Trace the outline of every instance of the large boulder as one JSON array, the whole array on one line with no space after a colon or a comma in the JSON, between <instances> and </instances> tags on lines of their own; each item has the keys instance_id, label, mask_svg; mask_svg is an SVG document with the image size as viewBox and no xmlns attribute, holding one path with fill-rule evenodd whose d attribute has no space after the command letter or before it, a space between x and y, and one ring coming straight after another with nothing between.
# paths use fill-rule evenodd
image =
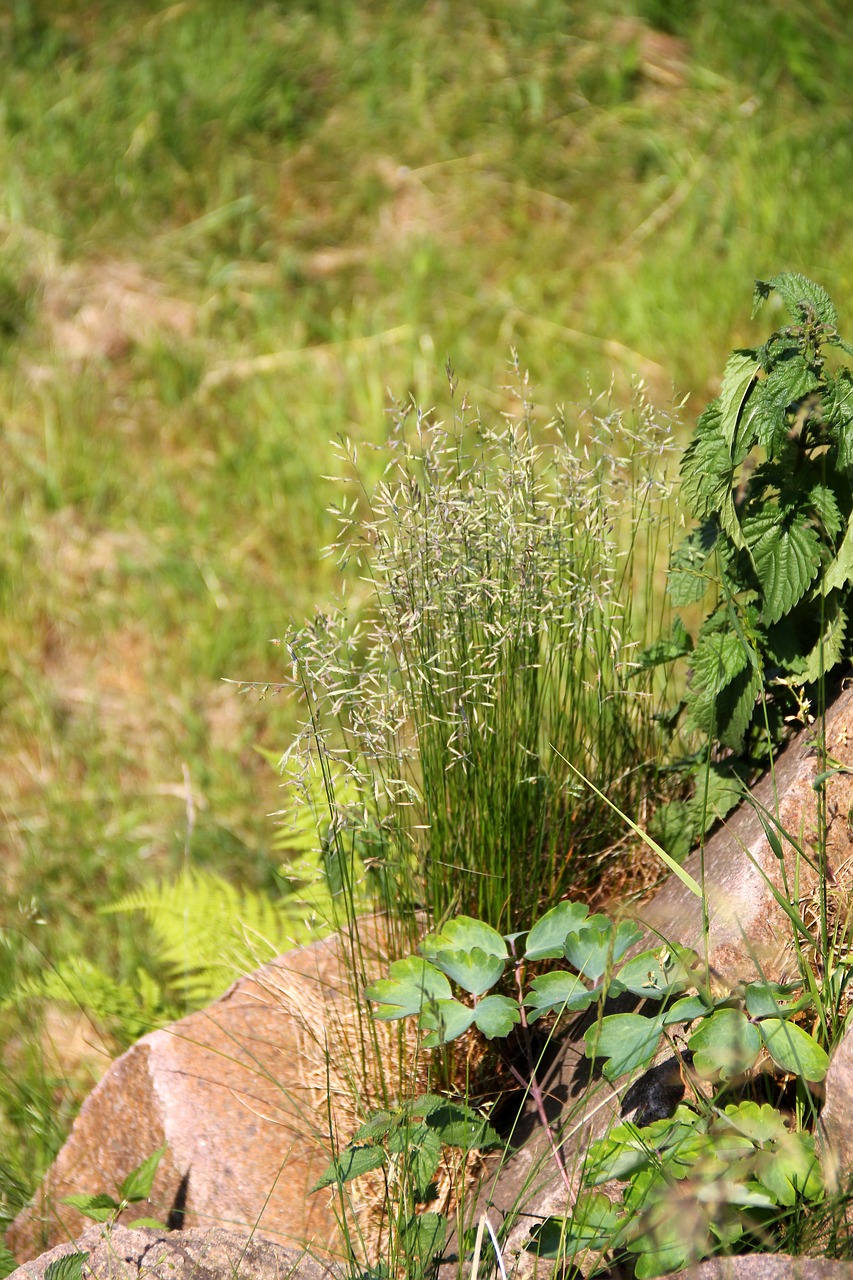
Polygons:
<instances>
[{"instance_id":1,"label":"large boulder","mask_svg":"<svg viewBox=\"0 0 853 1280\"><path fill-rule=\"evenodd\" d=\"M283 1247L256 1235L241 1234L218 1228L193 1229L169 1232L140 1228L132 1229L116 1226L90 1226L78 1240L60 1245L12 1272L9 1280L43 1280L48 1267L75 1252L88 1254L83 1266L83 1280L341 1280L341 1272L299 1250Z\"/></svg>"},{"instance_id":2,"label":"large boulder","mask_svg":"<svg viewBox=\"0 0 853 1280\"><path fill-rule=\"evenodd\" d=\"M381 928L373 920L361 922L357 940L344 933L284 955L234 985L210 1007L143 1038L113 1064L84 1103L69 1136L31 1205L20 1214L8 1232L7 1243L19 1261L35 1257L44 1249L78 1235L86 1221L61 1199L71 1194L112 1193L131 1170L163 1144L167 1148L157 1172L147 1213L172 1227L220 1225L255 1231L279 1242L328 1250L336 1247L336 1209L328 1190L311 1195L311 1188L329 1163L332 1130L341 1129L337 1141L346 1141L364 1113L382 1097L383 1075L392 1093L400 1093L400 1071L411 1071L400 1051L400 1024L368 1028L362 984L387 971L388 951ZM139 1205L124 1212L124 1222L140 1217Z\"/></svg>"}]
</instances>

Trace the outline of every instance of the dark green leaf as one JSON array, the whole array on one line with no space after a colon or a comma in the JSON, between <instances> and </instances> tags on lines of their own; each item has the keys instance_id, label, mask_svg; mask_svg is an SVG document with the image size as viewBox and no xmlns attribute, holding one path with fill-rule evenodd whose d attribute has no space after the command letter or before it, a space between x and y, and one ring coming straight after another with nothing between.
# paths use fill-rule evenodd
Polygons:
<instances>
[{"instance_id":1,"label":"dark green leaf","mask_svg":"<svg viewBox=\"0 0 853 1280\"><path fill-rule=\"evenodd\" d=\"M401 1126L388 1140L387 1149L390 1154L405 1156L405 1170L414 1185L418 1199L424 1199L434 1179L441 1156L441 1141L439 1135L433 1129L422 1123Z\"/></svg>"},{"instance_id":2,"label":"dark green leaf","mask_svg":"<svg viewBox=\"0 0 853 1280\"><path fill-rule=\"evenodd\" d=\"M723 376L719 400L722 432L731 454L734 447L741 410L758 371L754 352L745 353L737 351L730 354Z\"/></svg>"},{"instance_id":3,"label":"dark green leaf","mask_svg":"<svg viewBox=\"0 0 853 1280\"><path fill-rule=\"evenodd\" d=\"M532 960L561 957L567 935L577 930L588 915L588 907L584 904L564 900L546 912L533 927L528 934L525 952L525 959Z\"/></svg>"},{"instance_id":4,"label":"dark green leaf","mask_svg":"<svg viewBox=\"0 0 853 1280\"><path fill-rule=\"evenodd\" d=\"M64 1255L60 1258L48 1264L44 1272L44 1280L82 1280L83 1272L83 1267L90 1255L88 1251L75 1251Z\"/></svg>"},{"instance_id":5,"label":"dark green leaf","mask_svg":"<svg viewBox=\"0 0 853 1280\"><path fill-rule=\"evenodd\" d=\"M853 470L853 373L846 369L840 371L836 377L827 379L827 389L822 402L830 436L835 442L837 450L837 466L840 471L848 472Z\"/></svg>"},{"instance_id":6,"label":"dark green leaf","mask_svg":"<svg viewBox=\"0 0 853 1280\"><path fill-rule=\"evenodd\" d=\"M426 1122L437 1134L443 1144L466 1151L487 1149L503 1145L498 1133L485 1119L472 1109L462 1104L445 1101L443 1106L432 1112Z\"/></svg>"},{"instance_id":7,"label":"dark green leaf","mask_svg":"<svg viewBox=\"0 0 853 1280\"><path fill-rule=\"evenodd\" d=\"M707 590L709 583L706 567L709 557L717 542L718 530L715 522L706 520L685 538L671 557L667 586L673 605L680 608L701 600ZM663 643L679 650L676 657L688 652L692 645L683 624L676 620L671 640Z\"/></svg>"},{"instance_id":8,"label":"dark green leaf","mask_svg":"<svg viewBox=\"0 0 853 1280\"><path fill-rule=\"evenodd\" d=\"M311 1190L316 1191L332 1185L342 1185L370 1171L382 1166L386 1160L386 1154L382 1146L366 1145L345 1148L330 1165Z\"/></svg>"},{"instance_id":9,"label":"dark green leaf","mask_svg":"<svg viewBox=\"0 0 853 1280\"><path fill-rule=\"evenodd\" d=\"M808 500L812 510L820 521L827 539L834 539L844 526L836 495L832 488L825 484L816 481L808 488Z\"/></svg>"},{"instance_id":10,"label":"dark green leaf","mask_svg":"<svg viewBox=\"0 0 853 1280\"><path fill-rule=\"evenodd\" d=\"M731 490L734 468L731 451L723 434L719 401L715 400L708 406L699 419L692 438L683 455L681 464L682 496L694 516L701 521L721 510L725 502L731 500Z\"/></svg>"},{"instance_id":11,"label":"dark green leaf","mask_svg":"<svg viewBox=\"0 0 853 1280\"><path fill-rule=\"evenodd\" d=\"M822 633L813 648L796 667L796 673L805 684L817 681L834 668L845 654L845 644L847 625L847 615L840 605L836 596L826 603L826 616L824 620Z\"/></svg>"},{"instance_id":12,"label":"dark green leaf","mask_svg":"<svg viewBox=\"0 0 853 1280\"><path fill-rule=\"evenodd\" d=\"M408 1262L413 1269L416 1276L423 1275L426 1270L430 1268L443 1249L446 1235L446 1220L443 1215L435 1212L424 1212L409 1219L402 1234L403 1242Z\"/></svg>"},{"instance_id":13,"label":"dark green leaf","mask_svg":"<svg viewBox=\"0 0 853 1280\"><path fill-rule=\"evenodd\" d=\"M784 302L789 314L794 321L801 323L809 319L810 310L819 323L835 327L837 323L837 315L834 305L825 290L799 273L790 272L778 274L766 284L777 291Z\"/></svg>"},{"instance_id":14,"label":"dark green leaf","mask_svg":"<svg viewBox=\"0 0 853 1280\"><path fill-rule=\"evenodd\" d=\"M762 615L766 623L772 624L793 608L803 596L819 570L821 562L820 545L817 533L804 516L792 513L781 516L778 507L768 505L749 516L743 523L743 533L763 595Z\"/></svg>"},{"instance_id":15,"label":"dark green leaf","mask_svg":"<svg viewBox=\"0 0 853 1280\"><path fill-rule=\"evenodd\" d=\"M157 1169L166 1150L165 1144L150 1155L144 1160L124 1179L119 1188L119 1193L122 1198L130 1203L135 1203L149 1198Z\"/></svg>"}]
</instances>

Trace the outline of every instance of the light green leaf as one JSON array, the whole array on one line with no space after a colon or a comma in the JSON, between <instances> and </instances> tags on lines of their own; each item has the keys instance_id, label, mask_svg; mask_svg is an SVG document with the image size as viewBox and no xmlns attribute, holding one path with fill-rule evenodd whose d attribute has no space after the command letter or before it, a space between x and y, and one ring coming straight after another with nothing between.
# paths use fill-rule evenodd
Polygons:
<instances>
[{"instance_id":1,"label":"light green leaf","mask_svg":"<svg viewBox=\"0 0 853 1280\"><path fill-rule=\"evenodd\" d=\"M632 921L622 921L617 927L607 916L597 915L589 918L581 929L567 937L564 948L566 958L581 974L596 983L610 964L616 964L631 946L642 939L642 933Z\"/></svg>"},{"instance_id":2,"label":"light green leaf","mask_svg":"<svg viewBox=\"0 0 853 1280\"><path fill-rule=\"evenodd\" d=\"M394 962L390 967L390 979L381 979L365 990L366 999L379 1005L374 1015L379 1020L390 1020L418 1014L432 1001L450 998L452 994L450 985L445 975L426 961L418 957L411 957Z\"/></svg>"},{"instance_id":3,"label":"light green leaf","mask_svg":"<svg viewBox=\"0 0 853 1280\"><path fill-rule=\"evenodd\" d=\"M734 446L741 410L758 371L754 353L733 352L728 360L723 376L719 400L722 432L731 454Z\"/></svg>"},{"instance_id":4,"label":"light green leaf","mask_svg":"<svg viewBox=\"0 0 853 1280\"><path fill-rule=\"evenodd\" d=\"M646 1018L636 1014L611 1014L602 1019L600 1026L594 1024L584 1035L586 1057L606 1059L602 1068L605 1078L612 1082L625 1074L649 1065L656 1051L660 1039L662 1022L660 1017Z\"/></svg>"},{"instance_id":5,"label":"light green leaf","mask_svg":"<svg viewBox=\"0 0 853 1280\"><path fill-rule=\"evenodd\" d=\"M531 960L562 957L565 941L568 934L577 930L588 915L588 907L584 904L567 901L563 901L545 913L528 933L524 958Z\"/></svg>"},{"instance_id":6,"label":"light green leaf","mask_svg":"<svg viewBox=\"0 0 853 1280\"><path fill-rule=\"evenodd\" d=\"M547 1218L531 1232L530 1240L525 1246L526 1250L541 1258L552 1259L569 1259L582 1249L604 1250L610 1244L620 1221L617 1211L607 1196L602 1193L585 1193L578 1197L573 1213L570 1217L552 1216Z\"/></svg>"},{"instance_id":7,"label":"light green leaf","mask_svg":"<svg viewBox=\"0 0 853 1280\"><path fill-rule=\"evenodd\" d=\"M425 1047L431 1048L451 1042L467 1031L474 1021L476 1010L465 1005L454 999L444 999L431 1002L421 1015L420 1022L421 1028L430 1032L424 1041Z\"/></svg>"},{"instance_id":8,"label":"light green leaf","mask_svg":"<svg viewBox=\"0 0 853 1280\"><path fill-rule=\"evenodd\" d=\"M505 996L493 994L481 999L476 1006L475 1011L474 1023L487 1039L507 1036L514 1025L520 1023L520 1013L517 1001Z\"/></svg>"},{"instance_id":9,"label":"light green leaf","mask_svg":"<svg viewBox=\"0 0 853 1280\"><path fill-rule=\"evenodd\" d=\"M824 1189L822 1172L815 1153L813 1135L799 1132L786 1132L767 1149L758 1154L755 1164L756 1175L761 1184L771 1192L778 1203L792 1208L800 1197L810 1200L821 1199Z\"/></svg>"},{"instance_id":10,"label":"light green leaf","mask_svg":"<svg viewBox=\"0 0 853 1280\"><path fill-rule=\"evenodd\" d=\"M756 981L748 985L745 990L745 1001L748 1014L753 1018L779 1017L790 1012L793 1003L790 999L790 986L767 981Z\"/></svg>"},{"instance_id":11,"label":"light green leaf","mask_svg":"<svg viewBox=\"0 0 853 1280\"><path fill-rule=\"evenodd\" d=\"M682 456L680 471L682 482L682 497L697 520L704 521L721 510L727 502L731 504L731 489L734 472L734 464L730 448L723 434L719 400L714 400L707 407L698 420L693 436Z\"/></svg>"},{"instance_id":12,"label":"light green leaf","mask_svg":"<svg viewBox=\"0 0 853 1280\"><path fill-rule=\"evenodd\" d=\"M792 1073L812 1082L819 1082L825 1077L829 1064L829 1058L825 1051L809 1034L796 1024L779 1018L768 1018L757 1024L761 1037L773 1059L782 1070Z\"/></svg>"},{"instance_id":13,"label":"light green leaf","mask_svg":"<svg viewBox=\"0 0 853 1280\"><path fill-rule=\"evenodd\" d=\"M482 995L496 983L503 973L508 957L507 943L496 931L486 924L467 916L460 916L445 925L441 931L427 935L420 945L421 952L429 961L471 994Z\"/></svg>"},{"instance_id":14,"label":"light green leaf","mask_svg":"<svg viewBox=\"0 0 853 1280\"><path fill-rule=\"evenodd\" d=\"M823 288L799 273L788 272L777 275L766 283L772 288L776 289L785 304L789 314L794 321L800 323L807 319L809 307L813 311L816 318L820 323L835 327L837 323L837 313L829 296Z\"/></svg>"},{"instance_id":15,"label":"light green leaf","mask_svg":"<svg viewBox=\"0 0 853 1280\"><path fill-rule=\"evenodd\" d=\"M89 1251L75 1251L64 1255L47 1265L44 1272L44 1280L82 1280L83 1272L83 1267L90 1255Z\"/></svg>"},{"instance_id":16,"label":"light green leaf","mask_svg":"<svg viewBox=\"0 0 853 1280\"><path fill-rule=\"evenodd\" d=\"M327 1169L311 1190L316 1191L332 1185L342 1185L372 1170L380 1167L385 1163L386 1154L382 1146L366 1145L345 1148Z\"/></svg>"},{"instance_id":17,"label":"light green leaf","mask_svg":"<svg viewBox=\"0 0 853 1280\"><path fill-rule=\"evenodd\" d=\"M712 1132L722 1134L733 1130L738 1134L746 1137L756 1144L763 1145L782 1137L788 1132L782 1117L776 1109L768 1104L759 1104L750 1100L736 1104L726 1106L723 1114L713 1123Z\"/></svg>"},{"instance_id":18,"label":"light green leaf","mask_svg":"<svg viewBox=\"0 0 853 1280\"><path fill-rule=\"evenodd\" d=\"M828 566L823 575L821 583L821 590L824 597L837 588L843 588L849 585L853 579L853 516L847 526L844 537L835 558ZM853 435L853 427L850 434Z\"/></svg>"},{"instance_id":19,"label":"light green leaf","mask_svg":"<svg viewBox=\"0 0 853 1280\"><path fill-rule=\"evenodd\" d=\"M824 397L823 406L830 436L835 441L837 448L837 468L841 471L853 471L853 375L848 369L842 369L835 378L829 377L827 381L827 391Z\"/></svg>"},{"instance_id":20,"label":"light green leaf","mask_svg":"<svg viewBox=\"0 0 853 1280\"><path fill-rule=\"evenodd\" d=\"M694 1055L694 1068L700 1075L712 1078L718 1075L725 1081L748 1071L757 1058L761 1045L761 1038L756 1028L740 1010L720 1009L703 1021L691 1037L688 1044Z\"/></svg>"},{"instance_id":21,"label":"light green leaf","mask_svg":"<svg viewBox=\"0 0 853 1280\"><path fill-rule=\"evenodd\" d=\"M167 1148L165 1144L150 1155L144 1160L124 1179L119 1188L119 1195L130 1204L149 1199L155 1175L161 1160Z\"/></svg>"},{"instance_id":22,"label":"light green leaf","mask_svg":"<svg viewBox=\"0 0 853 1280\"><path fill-rule=\"evenodd\" d=\"M62 1197L61 1203L69 1205L77 1209L80 1213L96 1222L106 1222L112 1219L121 1209L121 1204L108 1194L102 1193L92 1195L80 1193Z\"/></svg>"},{"instance_id":23,"label":"light green leaf","mask_svg":"<svg viewBox=\"0 0 853 1280\"><path fill-rule=\"evenodd\" d=\"M531 1023L545 1013L555 1009L573 1012L585 1010L597 998L599 991L589 990L578 976L564 971L559 971L535 976L531 984L531 988L524 1000L525 1007L531 1010L528 1018Z\"/></svg>"},{"instance_id":24,"label":"light green leaf","mask_svg":"<svg viewBox=\"0 0 853 1280\"><path fill-rule=\"evenodd\" d=\"M664 1027L693 1021L708 1014L709 1008L707 1004L699 995L680 998L664 1011L662 1022Z\"/></svg>"},{"instance_id":25,"label":"light green leaf","mask_svg":"<svg viewBox=\"0 0 853 1280\"><path fill-rule=\"evenodd\" d=\"M818 534L803 516L791 512L783 516L777 507L768 505L743 520L743 533L763 594L762 616L768 625L776 622L797 604L820 569L821 559Z\"/></svg>"},{"instance_id":26,"label":"light green leaf","mask_svg":"<svg viewBox=\"0 0 853 1280\"><path fill-rule=\"evenodd\" d=\"M630 960L620 969L611 985L609 995L616 995L626 990L643 998L656 1000L690 985L690 974L675 948L659 947L641 953ZM684 952L685 958L693 959L693 952Z\"/></svg>"}]
</instances>

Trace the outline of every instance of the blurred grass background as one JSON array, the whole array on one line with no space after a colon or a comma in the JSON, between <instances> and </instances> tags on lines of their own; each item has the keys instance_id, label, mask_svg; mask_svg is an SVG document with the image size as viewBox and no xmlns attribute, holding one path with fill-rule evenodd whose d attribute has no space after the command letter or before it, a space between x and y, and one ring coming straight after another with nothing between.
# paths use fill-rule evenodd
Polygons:
<instances>
[{"instance_id":1,"label":"blurred grass background","mask_svg":"<svg viewBox=\"0 0 853 1280\"><path fill-rule=\"evenodd\" d=\"M98 907L191 861L258 890L285 891L271 813L282 806L279 779L265 756L286 746L294 712L278 700L241 699L220 677L276 680L283 654L269 642L335 594L334 571L319 553L331 537L331 438L380 441L388 428L386 391L443 405L447 356L474 403L500 414L510 347L517 346L543 407L583 400L614 381L617 398L639 377L663 406L688 393L687 422L716 390L727 350L747 340L752 279L794 269L821 281L851 321L853 134L852 6L795 0L578 0L272 3L268 0L9 0L0 17L0 756L0 988L75 954L130 979L146 952L138 921L93 915ZM74 1062L75 1027L57 1025L58 1061L28 1037L20 1009L0 1011L5 1042L0 1091L0 1220L24 1203L91 1076Z\"/></svg>"}]
</instances>

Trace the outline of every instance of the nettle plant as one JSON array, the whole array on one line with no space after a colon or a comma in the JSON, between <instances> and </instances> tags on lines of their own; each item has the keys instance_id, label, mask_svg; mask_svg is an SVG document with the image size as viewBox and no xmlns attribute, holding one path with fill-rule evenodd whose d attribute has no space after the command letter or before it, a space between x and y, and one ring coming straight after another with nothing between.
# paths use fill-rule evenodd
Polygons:
<instances>
[{"instance_id":1,"label":"nettle plant","mask_svg":"<svg viewBox=\"0 0 853 1280\"><path fill-rule=\"evenodd\" d=\"M641 668L688 657L691 674L684 699L671 718L685 712L687 728L700 731L707 743L691 763L696 776L694 801L661 810L656 832L672 854L686 854L693 839L735 804L742 794L738 778L763 763L793 718L805 718L825 676L849 655L848 631L853 583L853 370L828 367L827 356L832 349L853 356L853 348L839 336L836 310L824 289L797 274L785 273L755 285L753 316L773 294L784 304L790 323L772 332L761 347L733 351L726 365L720 394L703 412L681 462L682 498L697 523L672 556L668 582L670 600L679 610L711 602L694 642L682 618L677 618L671 637L645 650Z\"/></svg>"},{"instance_id":2,"label":"nettle plant","mask_svg":"<svg viewBox=\"0 0 853 1280\"><path fill-rule=\"evenodd\" d=\"M712 994L698 956L690 949L666 945L625 957L644 937L632 922L617 923L577 902L565 901L546 912L527 934L502 936L485 923L460 915L422 940L419 955L399 960L366 993L380 1021L416 1016L428 1047L447 1045L475 1027L490 1041L519 1037L527 1064L519 1070L518 1045L504 1047L506 1063L535 1106L574 1209L539 1224L528 1247L542 1256L568 1260L589 1249L604 1256L636 1255L635 1274L643 1280L751 1238L763 1240L806 1203L823 1200L824 1186L811 1134L785 1121L773 1106L733 1097L733 1085L746 1079L762 1055L799 1084L805 1098L828 1069L828 1054L797 1018L812 1007L811 996L797 998L797 986L758 981L721 997ZM667 1049L684 1082L685 1103L646 1124L623 1123L589 1148L576 1195L557 1130L547 1120L530 1026L543 1017L551 1024L595 1008L584 1038L592 1079L597 1071L622 1093ZM494 1146L498 1135L466 1108L451 1117L452 1105L430 1097L367 1123L337 1157L320 1184L340 1186L408 1149L413 1191L406 1231L417 1234L417 1201L425 1199L448 1119L454 1119L469 1148ZM440 1216L429 1212L419 1235L418 1273L438 1260L446 1232ZM690 1185L691 1229L672 1210L672 1196L677 1187ZM635 996L639 1011L605 1013L606 998ZM619 1206L596 1187L613 1180L626 1184ZM541 971L546 961L562 961L558 967Z\"/></svg>"}]
</instances>

